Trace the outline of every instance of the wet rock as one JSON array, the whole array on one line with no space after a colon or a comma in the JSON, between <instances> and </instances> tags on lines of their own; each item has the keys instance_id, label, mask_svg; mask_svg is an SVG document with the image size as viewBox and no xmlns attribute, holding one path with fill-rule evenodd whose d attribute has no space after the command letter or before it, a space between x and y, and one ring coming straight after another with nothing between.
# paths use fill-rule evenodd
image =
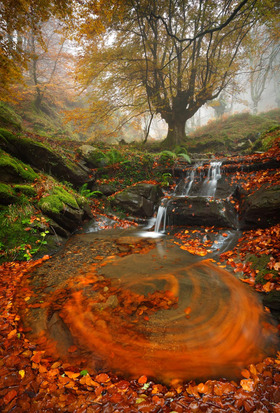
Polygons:
<instances>
[{"instance_id":1,"label":"wet rock","mask_svg":"<svg viewBox=\"0 0 280 413\"><path fill-rule=\"evenodd\" d=\"M279 321L280 323L280 291L272 290L263 297L263 305L271 310L271 312Z\"/></svg>"},{"instance_id":2,"label":"wet rock","mask_svg":"<svg viewBox=\"0 0 280 413\"><path fill-rule=\"evenodd\" d=\"M66 351L73 345L73 339L69 330L67 326L64 322L60 317L57 312L55 312L47 323L47 329L49 333L50 337L58 343L59 343L61 350Z\"/></svg>"},{"instance_id":3,"label":"wet rock","mask_svg":"<svg viewBox=\"0 0 280 413\"><path fill-rule=\"evenodd\" d=\"M47 216L51 218L60 226L64 229L70 232L72 232L77 229L78 226L82 225L84 212L82 209L77 209L70 206L66 205L63 210L64 211L59 212L51 211L49 210L43 211Z\"/></svg>"},{"instance_id":4,"label":"wet rock","mask_svg":"<svg viewBox=\"0 0 280 413\"><path fill-rule=\"evenodd\" d=\"M202 197L192 197L188 198L182 197L177 197L170 200L167 205L167 213L168 225L204 226L211 226L220 227L237 228L237 222L236 213L231 203L225 200L219 200Z\"/></svg>"},{"instance_id":5,"label":"wet rock","mask_svg":"<svg viewBox=\"0 0 280 413\"><path fill-rule=\"evenodd\" d=\"M241 229L258 228L265 228L280 222L280 185L275 185L270 187L263 186L252 194L246 197L243 204L241 214Z\"/></svg>"},{"instance_id":6,"label":"wet rock","mask_svg":"<svg viewBox=\"0 0 280 413\"><path fill-rule=\"evenodd\" d=\"M144 183L129 187L115 196L110 199L112 205L120 208L124 211L136 216L143 217L151 217L154 212L155 206L159 201L163 194L162 190L159 185L147 184Z\"/></svg>"}]
</instances>

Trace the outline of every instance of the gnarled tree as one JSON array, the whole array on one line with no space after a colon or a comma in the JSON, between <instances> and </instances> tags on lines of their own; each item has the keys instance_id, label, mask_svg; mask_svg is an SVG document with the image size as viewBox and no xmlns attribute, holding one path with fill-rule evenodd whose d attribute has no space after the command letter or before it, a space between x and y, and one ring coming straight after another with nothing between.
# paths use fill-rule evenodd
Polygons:
<instances>
[{"instance_id":1,"label":"gnarled tree","mask_svg":"<svg viewBox=\"0 0 280 413\"><path fill-rule=\"evenodd\" d=\"M127 0L122 2L114 1L99 2L100 8L94 9L92 14L86 14L84 9L82 29L83 39L83 52L79 64L80 79L85 87L95 96L96 102L102 96L104 106L108 112L120 107L128 115L139 113L139 109L159 114L168 123L168 132L165 144L170 147L184 142L186 121L193 116L204 103L218 97L222 90L229 85L238 70L242 59L242 45L252 27L259 18L257 10L258 0L245 0L240 2L228 0L216 2L209 0L164 0L159 2L155 0ZM104 29L102 33L96 31L96 27ZM84 8L88 7L87 1Z\"/></svg>"}]
</instances>

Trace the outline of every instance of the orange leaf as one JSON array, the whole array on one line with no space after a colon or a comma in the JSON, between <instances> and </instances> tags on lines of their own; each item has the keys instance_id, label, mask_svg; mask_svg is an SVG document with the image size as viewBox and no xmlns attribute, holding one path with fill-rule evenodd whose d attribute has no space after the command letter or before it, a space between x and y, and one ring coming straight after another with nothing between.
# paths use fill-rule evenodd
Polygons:
<instances>
[{"instance_id":1,"label":"orange leaf","mask_svg":"<svg viewBox=\"0 0 280 413\"><path fill-rule=\"evenodd\" d=\"M142 376L138 379L138 383L141 384L145 384L147 381L147 377L144 375Z\"/></svg>"},{"instance_id":2,"label":"orange leaf","mask_svg":"<svg viewBox=\"0 0 280 413\"><path fill-rule=\"evenodd\" d=\"M273 290L273 283L269 282L267 282L264 286L263 284L263 289L265 292L269 292Z\"/></svg>"},{"instance_id":3,"label":"orange leaf","mask_svg":"<svg viewBox=\"0 0 280 413\"><path fill-rule=\"evenodd\" d=\"M110 381L110 377L105 373L100 373L102 374L97 375L95 378L96 381L100 383L105 383L109 381Z\"/></svg>"},{"instance_id":4,"label":"orange leaf","mask_svg":"<svg viewBox=\"0 0 280 413\"><path fill-rule=\"evenodd\" d=\"M44 351L34 351L34 354L31 359L34 363L38 364L41 360L42 357L44 353Z\"/></svg>"},{"instance_id":5,"label":"orange leaf","mask_svg":"<svg viewBox=\"0 0 280 413\"><path fill-rule=\"evenodd\" d=\"M4 403L7 404L17 395L17 392L14 390L12 390L8 392L4 397Z\"/></svg>"},{"instance_id":6,"label":"orange leaf","mask_svg":"<svg viewBox=\"0 0 280 413\"><path fill-rule=\"evenodd\" d=\"M250 376L250 372L246 369L245 369L241 371L241 375L244 377L248 379Z\"/></svg>"},{"instance_id":7,"label":"orange leaf","mask_svg":"<svg viewBox=\"0 0 280 413\"><path fill-rule=\"evenodd\" d=\"M204 383L200 383L197 387L197 391L200 393L204 393L205 394L210 393L209 387L205 384Z\"/></svg>"},{"instance_id":8,"label":"orange leaf","mask_svg":"<svg viewBox=\"0 0 280 413\"><path fill-rule=\"evenodd\" d=\"M186 315L187 317L191 312L192 311L191 307L187 307L187 309L186 307L184 311Z\"/></svg>"},{"instance_id":9,"label":"orange leaf","mask_svg":"<svg viewBox=\"0 0 280 413\"><path fill-rule=\"evenodd\" d=\"M65 373L70 379L74 379L80 376L80 373L75 373L71 371L65 371Z\"/></svg>"},{"instance_id":10,"label":"orange leaf","mask_svg":"<svg viewBox=\"0 0 280 413\"><path fill-rule=\"evenodd\" d=\"M251 379L244 379L240 381L240 384L244 390L249 391L249 392L254 390L254 381Z\"/></svg>"},{"instance_id":11,"label":"orange leaf","mask_svg":"<svg viewBox=\"0 0 280 413\"><path fill-rule=\"evenodd\" d=\"M53 369L54 369L58 368L61 364L62 363L58 361L54 363L53 363L51 367Z\"/></svg>"}]
</instances>

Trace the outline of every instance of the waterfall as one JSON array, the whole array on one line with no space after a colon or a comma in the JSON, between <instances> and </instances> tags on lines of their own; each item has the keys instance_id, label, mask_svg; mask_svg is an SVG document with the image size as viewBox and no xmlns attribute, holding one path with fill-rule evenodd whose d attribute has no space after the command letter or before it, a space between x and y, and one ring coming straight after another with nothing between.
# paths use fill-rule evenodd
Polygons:
<instances>
[{"instance_id":1,"label":"waterfall","mask_svg":"<svg viewBox=\"0 0 280 413\"><path fill-rule=\"evenodd\" d=\"M200 172L198 172L198 168L202 166L202 162L198 162L194 164L194 165L191 169L191 170L187 172L187 174L185 178L179 182L174 191L175 195L184 196L188 196L191 190L195 180L201 180Z\"/></svg>"},{"instance_id":2,"label":"waterfall","mask_svg":"<svg viewBox=\"0 0 280 413\"><path fill-rule=\"evenodd\" d=\"M198 166L195 165L192 169L189 177L189 181L185 191L185 194L183 195L187 196L188 195L191 188L193 184L194 179L196 174L197 168Z\"/></svg>"},{"instance_id":3,"label":"waterfall","mask_svg":"<svg viewBox=\"0 0 280 413\"><path fill-rule=\"evenodd\" d=\"M220 170L222 162L220 161L212 161L214 162L210 162L210 166L209 167L207 176L204 181L199 196L211 197L215 196L215 194L217 186L217 182L221 177L221 170Z\"/></svg>"},{"instance_id":4,"label":"waterfall","mask_svg":"<svg viewBox=\"0 0 280 413\"><path fill-rule=\"evenodd\" d=\"M168 198L164 198L162 201L162 202L158 209L155 225L155 227L154 231L157 232L164 232L166 227L167 208L167 202ZM161 226L162 226L162 230L160 231Z\"/></svg>"},{"instance_id":5,"label":"waterfall","mask_svg":"<svg viewBox=\"0 0 280 413\"><path fill-rule=\"evenodd\" d=\"M222 161L211 161L207 172L207 176L204 178L201 172L202 162L196 163L187 173L186 177L179 182L175 189L174 193L175 197L187 197L191 196L200 197L214 197L216 192L218 180L221 178L221 169ZM160 206L159 206L154 229L155 233L164 233L166 228L167 218L167 212L168 202L170 199L170 197L163 199Z\"/></svg>"}]
</instances>

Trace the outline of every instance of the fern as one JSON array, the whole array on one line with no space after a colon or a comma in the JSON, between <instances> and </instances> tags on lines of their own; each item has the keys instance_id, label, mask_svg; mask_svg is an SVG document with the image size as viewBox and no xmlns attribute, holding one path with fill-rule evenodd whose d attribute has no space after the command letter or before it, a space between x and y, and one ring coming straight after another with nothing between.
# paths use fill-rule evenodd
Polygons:
<instances>
[{"instance_id":1,"label":"fern","mask_svg":"<svg viewBox=\"0 0 280 413\"><path fill-rule=\"evenodd\" d=\"M102 192L97 190L98 191L90 191L87 187L87 183L86 183L84 184L83 184L79 191L82 196L86 198L94 197L98 196L102 196L103 194Z\"/></svg>"},{"instance_id":2,"label":"fern","mask_svg":"<svg viewBox=\"0 0 280 413\"><path fill-rule=\"evenodd\" d=\"M180 153L179 155L178 153L178 156L183 158L189 163L191 163L191 160L188 154L184 153Z\"/></svg>"},{"instance_id":3,"label":"fern","mask_svg":"<svg viewBox=\"0 0 280 413\"><path fill-rule=\"evenodd\" d=\"M123 159L122 153L115 149L112 149L106 153L106 157L108 158L110 164L112 165L120 162L124 160Z\"/></svg>"}]
</instances>

